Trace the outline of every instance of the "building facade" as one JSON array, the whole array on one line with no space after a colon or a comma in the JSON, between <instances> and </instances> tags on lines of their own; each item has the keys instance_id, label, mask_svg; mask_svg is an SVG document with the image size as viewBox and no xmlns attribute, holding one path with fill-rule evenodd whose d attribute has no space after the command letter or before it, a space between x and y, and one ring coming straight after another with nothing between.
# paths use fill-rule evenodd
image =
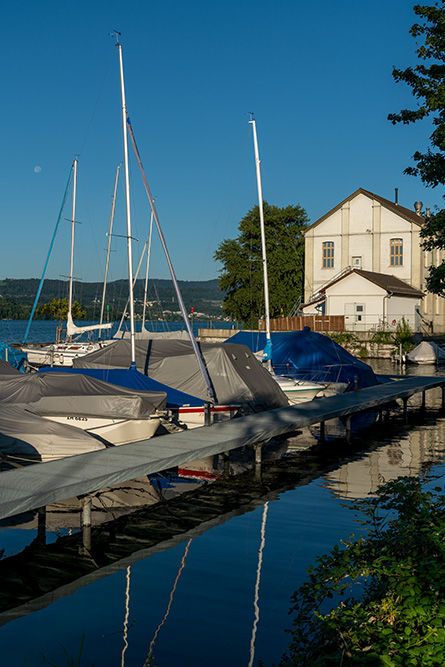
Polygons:
<instances>
[{"instance_id":1,"label":"building facade","mask_svg":"<svg viewBox=\"0 0 445 667\"><path fill-rule=\"evenodd\" d=\"M427 293L425 279L431 264L442 261L442 252L433 253L424 251L421 247L420 231L425 219L421 214L422 203L417 202L413 211L368 191L360 188L309 227L305 233L305 290L303 311L307 313L323 309L326 315L352 315L355 307L364 305L358 277L343 282L341 288L350 290L341 300L326 302L326 288L356 269L394 277L424 294L417 307L419 317L416 327L440 333L445 331L445 300L435 295ZM390 328L394 318L389 321L387 312L381 307L376 313L367 312L369 321L378 322L374 327ZM332 312L342 307L344 312ZM409 315L413 303L410 299Z\"/></svg>"}]
</instances>

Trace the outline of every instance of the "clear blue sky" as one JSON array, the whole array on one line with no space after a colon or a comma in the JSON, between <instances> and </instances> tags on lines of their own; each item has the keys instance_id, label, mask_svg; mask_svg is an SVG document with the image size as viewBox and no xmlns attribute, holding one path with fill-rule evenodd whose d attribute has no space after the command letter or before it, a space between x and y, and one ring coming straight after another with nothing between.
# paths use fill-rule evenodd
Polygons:
<instances>
[{"instance_id":1,"label":"clear blue sky","mask_svg":"<svg viewBox=\"0 0 445 667\"><path fill-rule=\"evenodd\" d=\"M122 157L122 144L117 49L108 33L115 29L122 33L127 103L139 148L177 276L180 280L208 280L219 274L212 256L222 239L236 237L239 220L257 203L254 157L247 112L255 112L262 166L264 199L275 205L301 204L313 222L361 186L391 200L399 188L399 203L410 208L417 199L430 206L442 205L442 191L425 189L419 179L402 175L415 150L427 148L430 125L392 126L386 115L415 104L407 86L393 83L392 66L405 67L416 62L414 41L408 32L415 19L410 0L375 0L372 4L350 0L256 0L190 0L76 0L25 0L2 5L2 78L1 257L0 278L40 277L73 158L79 155L79 181L77 211L75 276L87 281L102 280L115 170ZM148 233L149 210L136 163L132 161L133 233L140 241L133 251L137 257ZM69 222L62 222L47 276L57 278L69 272ZM126 277L125 239L114 238L109 279ZM150 272L153 277L170 277L158 240L154 241ZM123 186L119 187L115 232L125 234ZM70 202L63 217L71 215Z\"/></svg>"}]
</instances>

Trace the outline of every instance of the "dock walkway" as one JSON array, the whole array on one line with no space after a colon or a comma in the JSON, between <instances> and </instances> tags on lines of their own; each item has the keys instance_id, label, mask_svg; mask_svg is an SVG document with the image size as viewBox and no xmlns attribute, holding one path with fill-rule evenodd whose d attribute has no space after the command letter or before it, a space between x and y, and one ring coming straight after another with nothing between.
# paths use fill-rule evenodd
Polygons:
<instances>
[{"instance_id":1,"label":"dock walkway","mask_svg":"<svg viewBox=\"0 0 445 667\"><path fill-rule=\"evenodd\" d=\"M303 427L341 417L346 417L371 408L378 408L399 399L403 399L405 410L407 400L415 394L438 387L442 387L442 406L444 405L445 377L410 376L406 378L354 392L338 395L235 419L225 422L178 433L156 437L143 441L70 457L50 462L31 465L0 473L0 519L12 516L77 496L83 496L103 488L174 467L205 457L221 453L244 446L262 443L280 435L294 432Z\"/></svg>"}]
</instances>

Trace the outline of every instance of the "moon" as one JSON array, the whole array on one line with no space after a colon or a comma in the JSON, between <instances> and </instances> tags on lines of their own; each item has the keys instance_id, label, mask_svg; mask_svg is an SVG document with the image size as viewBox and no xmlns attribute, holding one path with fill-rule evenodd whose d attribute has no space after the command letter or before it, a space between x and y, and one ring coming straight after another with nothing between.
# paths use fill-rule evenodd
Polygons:
<instances>
[{"instance_id":1,"label":"moon","mask_svg":"<svg viewBox=\"0 0 445 667\"><path fill-rule=\"evenodd\" d=\"M34 172L36 173L40 173L42 171L42 167L37 165L37 166L34 167Z\"/></svg>"}]
</instances>

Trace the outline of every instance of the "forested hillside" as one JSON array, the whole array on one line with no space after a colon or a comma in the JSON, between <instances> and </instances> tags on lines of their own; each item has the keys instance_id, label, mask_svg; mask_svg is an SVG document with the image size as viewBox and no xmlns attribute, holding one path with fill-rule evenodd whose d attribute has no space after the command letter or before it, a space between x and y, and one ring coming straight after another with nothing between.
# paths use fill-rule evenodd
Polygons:
<instances>
[{"instance_id":1,"label":"forested hillside","mask_svg":"<svg viewBox=\"0 0 445 667\"><path fill-rule=\"evenodd\" d=\"M39 279L0 279L0 319L28 319L39 285ZM193 307L195 317L203 316L215 318L222 316L222 302L224 295L219 289L218 278L208 281L177 281L188 313ZM146 319L177 319L178 304L172 281L154 279L149 282ZM73 287L74 297L86 312L86 320L96 320L100 313L103 289L103 283L84 283L75 281ZM126 304L128 292L128 280L120 280L108 283L106 295L106 304L109 308L109 318L113 320L119 317ZM62 299L68 297L68 280L45 280L38 303L38 308L56 299ZM136 316L142 316L144 289L144 280L138 280L134 290Z\"/></svg>"}]
</instances>

